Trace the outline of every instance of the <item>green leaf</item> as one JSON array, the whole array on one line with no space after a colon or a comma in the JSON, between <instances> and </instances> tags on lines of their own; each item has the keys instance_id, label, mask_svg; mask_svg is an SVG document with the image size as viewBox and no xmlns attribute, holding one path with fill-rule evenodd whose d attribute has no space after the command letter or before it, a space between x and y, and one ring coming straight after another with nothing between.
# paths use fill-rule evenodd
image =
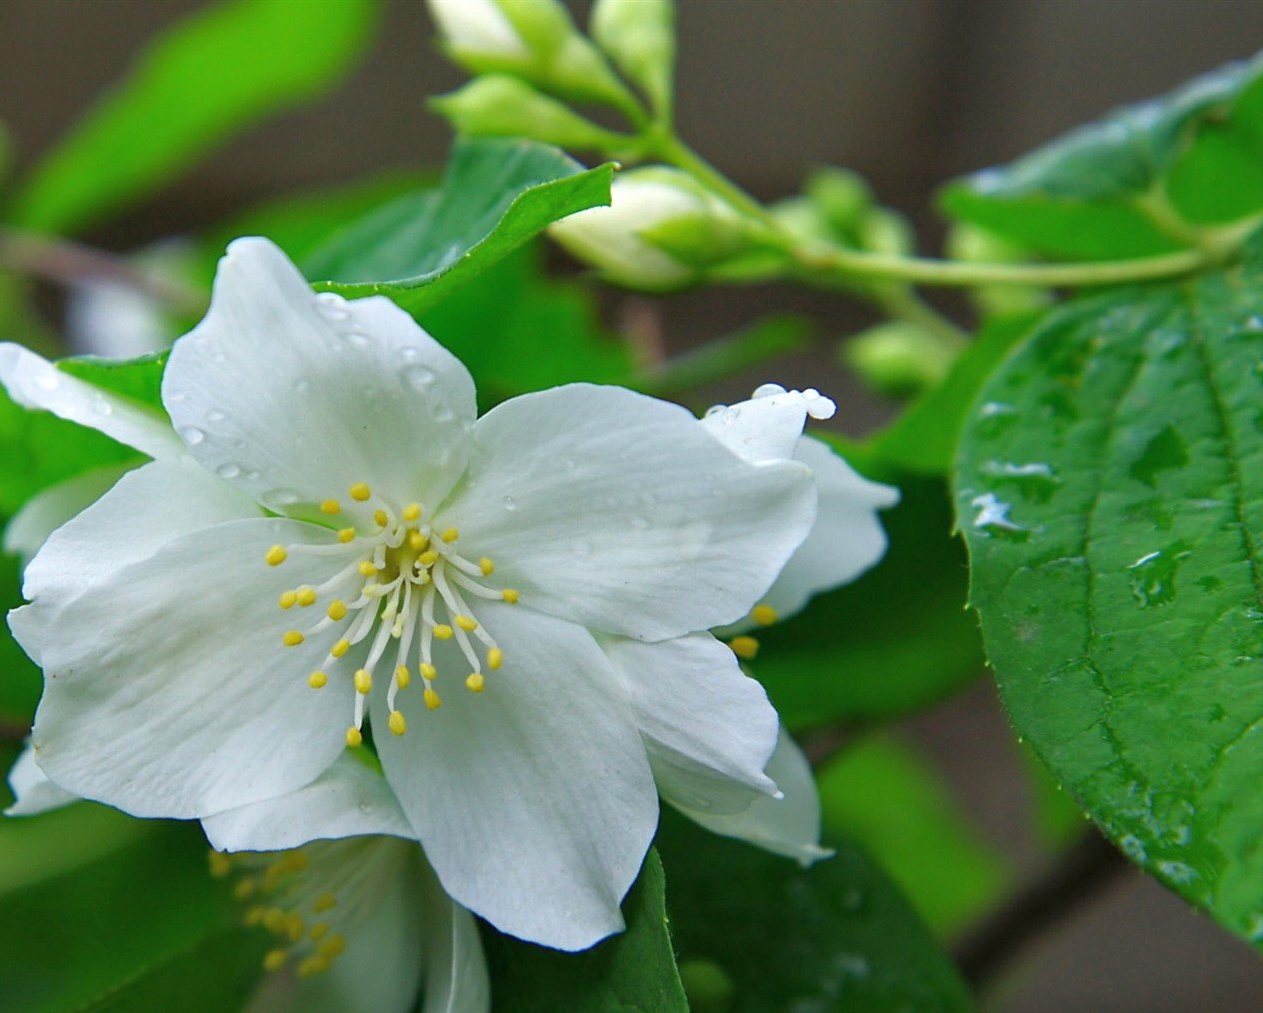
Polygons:
<instances>
[{"instance_id":1,"label":"green leaf","mask_svg":"<svg viewBox=\"0 0 1263 1013\"><path fill-rule=\"evenodd\" d=\"M0 723L21 727L31 723L42 687L42 674L13 638L6 625L0 632ZM5 613L23 603L18 559L12 555L0 554L0 612Z\"/></svg>"},{"instance_id":2,"label":"green leaf","mask_svg":"<svg viewBox=\"0 0 1263 1013\"><path fill-rule=\"evenodd\" d=\"M829 1013L888 1013L904 1009L920 1013L962 1013L973 1007L956 971L897 890L859 848L838 838L826 840L838 853L808 869L744 843L704 832L671 810L664 813L658 843L670 880L669 911L682 967L692 988L695 982L706 985L705 994L689 993L695 1013L722 1009L732 1013Z\"/></svg>"},{"instance_id":3,"label":"green leaf","mask_svg":"<svg viewBox=\"0 0 1263 1013\"><path fill-rule=\"evenodd\" d=\"M951 532L950 504L941 481L909 478L901 481L901 505L881 515L891 542L884 560L853 584L816 597L802 613L758 633L762 648L749 669L764 683L784 722L793 729L845 720L883 719L925 707L951 694L984 670L977 624L964 610L966 598L964 549Z\"/></svg>"},{"instance_id":4,"label":"green leaf","mask_svg":"<svg viewBox=\"0 0 1263 1013\"><path fill-rule=\"evenodd\" d=\"M1256 244L1246 264L1178 286L1116 291L1070 305L1039 328L986 385L963 436L955 496L972 563L972 601L981 616L987 649L1014 724L1060 781L1133 860L1231 929L1257 944L1263 941L1263 800L1257 776L1263 764L1263 559L1258 548L1263 530L1263 269Z\"/></svg>"},{"instance_id":5,"label":"green leaf","mask_svg":"<svg viewBox=\"0 0 1263 1013\"><path fill-rule=\"evenodd\" d=\"M168 418L161 399L161 381L170 351L164 350L129 360L110 359L94 356L83 356L59 360L56 365L61 370L104 390L129 399Z\"/></svg>"},{"instance_id":6,"label":"green leaf","mask_svg":"<svg viewBox=\"0 0 1263 1013\"><path fill-rule=\"evenodd\" d=\"M279 111L314 100L337 84L366 50L380 10L376 0L327 0L316 9L290 0L232 0L200 11L158 36L138 58L129 75L70 131L17 193L9 218L17 225L48 231L75 231L146 195L234 134Z\"/></svg>"},{"instance_id":7,"label":"green leaf","mask_svg":"<svg viewBox=\"0 0 1263 1013\"><path fill-rule=\"evenodd\" d=\"M852 741L818 776L826 834L846 837L863 846L900 887L926 923L941 938L957 933L1000 901L1013 879L1013 870L1006 859L983 841L936 772L912 747L891 736L875 735Z\"/></svg>"},{"instance_id":8,"label":"green leaf","mask_svg":"<svg viewBox=\"0 0 1263 1013\"><path fill-rule=\"evenodd\" d=\"M1169 252L1183 245L1155 223L1146 203L1169 188L1175 211L1194 223L1232 221L1263 209L1263 187L1256 186L1260 146L1242 143L1257 136L1259 105L1256 83L1263 74L1263 56L1250 61L1232 64L1190 82L1170 95L1118 110L1097 123L1076 130L1005 167L982 172L948 186L940 197L947 213L1052 255L1092 258L1117 258Z\"/></svg>"},{"instance_id":9,"label":"green leaf","mask_svg":"<svg viewBox=\"0 0 1263 1013\"><path fill-rule=\"evenodd\" d=\"M664 874L657 853L651 850L638 880L622 904L627 930L579 954L564 953L529 944L498 933L484 925L483 940L491 975L493 1010L508 1013L551 1013L560 1009L570 1013L687 1013L688 1009L676 967L664 904Z\"/></svg>"},{"instance_id":10,"label":"green leaf","mask_svg":"<svg viewBox=\"0 0 1263 1013\"><path fill-rule=\"evenodd\" d=\"M553 222L581 210L610 203L611 162L587 171L560 151L535 142L483 139L458 141L442 185L436 190L407 195L348 226L302 263L308 278L327 279L315 287L354 298L385 293L410 312L421 313L535 236Z\"/></svg>"}]
</instances>

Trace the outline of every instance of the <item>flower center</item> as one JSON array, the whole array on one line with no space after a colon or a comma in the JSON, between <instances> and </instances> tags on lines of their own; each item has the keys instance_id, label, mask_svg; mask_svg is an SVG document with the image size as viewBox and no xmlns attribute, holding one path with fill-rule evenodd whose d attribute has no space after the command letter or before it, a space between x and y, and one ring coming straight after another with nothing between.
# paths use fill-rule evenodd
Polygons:
<instances>
[{"instance_id":1,"label":"flower center","mask_svg":"<svg viewBox=\"0 0 1263 1013\"><path fill-rule=\"evenodd\" d=\"M432 656L434 640L455 640L470 668L463 683L470 692L481 693L486 685L486 672L500 669L504 652L477 620L469 603L481 599L516 603L520 596L515 589L490 587L485 581L496 569L487 556L472 560L458 552L459 529L432 525L421 503L395 504L375 495L367 484L359 483L347 490L351 499L372 509L372 528L357 523L339 530L337 545L274 545L265 555L266 564L279 567L291 555L327 555L351 560L323 584L284 590L277 601L282 611L324 604L324 616L306 629L289 629L282 637L283 645L296 647L312 637L323 636L331 642L323 666L309 675L307 684L320 691L346 668L356 689L353 721L345 736L349 747L362 745L365 708L380 666L389 654L393 665L387 696L390 732L400 736L408 730L404 716L396 707L397 694L411 684L414 672L422 680L425 705L433 712L442 704L434 683L439 674ZM361 666L352 670L342 659L361 642L369 645ZM343 515L341 502L331 499L321 503L321 511L329 517Z\"/></svg>"}]
</instances>

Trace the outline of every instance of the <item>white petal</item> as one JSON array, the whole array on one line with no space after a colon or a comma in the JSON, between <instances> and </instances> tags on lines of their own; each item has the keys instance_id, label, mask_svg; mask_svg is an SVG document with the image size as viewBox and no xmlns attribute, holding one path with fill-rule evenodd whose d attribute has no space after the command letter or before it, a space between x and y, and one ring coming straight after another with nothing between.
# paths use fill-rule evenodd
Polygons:
<instances>
[{"instance_id":1,"label":"white petal","mask_svg":"<svg viewBox=\"0 0 1263 1013\"><path fill-rule=\"evenodd\" d=\"M175 456L183 453L183 445L168 422L159 413L65 373L43 358L16 344L0 342L0 381L14 401L28 408L46 410L62 418L99 431L154 458Z\"/></svg>"},{"instance_id":2,"label":"white petal","mask_svg":"<svg viewBox=\"0 0 1263 1013\"><path fill-rule=\"evenodd\" d=\"M653 641L733 621L747 612L806 535L814 515L814 491L808 469L792 461L749 465L722 446L683 408L614 387L571 385L511 399L480 419L475 431L477 445L467 481L444 511L461 530L461 546L494 560L501 585L516 587L530 606L600 630Z\"/></svg>"},{"instance_id":3,"label":"white petal","mask_svg":"<svg viewBox=\"0 0 1263 1013\"><path fill-rule=\"evenodd\" d=\"M898 503L899 490L864 479L843 459L822 442L809 437L802 437L795 451L795 459L811 467L816 478L819 498L816 522L807 538L795 553L763 600L784 617L800 610L812 595L850 582L879 561L885 552L888 539L876 512Z\"/></svg>"},{"instance_id":4,"label":"white petal","mask_svg":"<svg viewBox=\"0 0 1263 1013\"><path fill-rule=\"evenodd\" d=\"M661 796L675 804L710 812L742 812L757 796L776 794L777 787L763 772L777 742L778 719L761 685L742 672L732 651L708 634L696 634L651 644L615 637L602 644L616 671L625 681Z\"/></svg>"},{"instance_id":5,"label":"white petal","mask_svg":"<svg viewBox=\"0 0 1263 1013\"><path fill-rule=\"evenodd\" d=\"M398 703L409 723L403 736L387 734L382 694L375 694L374 726L383 768L445 889L455 900L509 934L559 949L579 950L624 927L618 906L635 877L657 826L657 798L644 749L619 681L591 636L583 628L515 605L480 604L477 615L505 652L502 670L486 673L486 691L473 695L461 684L468 667L449 641L436 660L442 708L429 713L414 688L400 694Z\"/></svg>"},{"instance_id":6,"label":"white petal","mask_svg":"<svg viewBox=\"0 0 1263 1013\"><path fill-rule=\"evenodd\" d=\"M507 17L494 0L428 0L427 6L449 45L459 51L473 55L525 58L530 56L530 52Z\"/></svg>"},{"instance_id":7,"label":"white petal","mask_svg":"<svg viewBox=\"0 0 1263 1013\"><path fill-rule=\"evenodd\" d=\"M60 788L49 780L37 764L34 751L28 742L10 770L8 777L15 801L4 813L8 816L35 815L63 807L79 800L77 796Z\"/></svg>"},{"instance_id":8,"label":"white petal","mask_svg":"<svg viewBox=\"0 0 1263 1013\"><path fill-rule=\"evenodd\" d=\"M212 846L221 851L266 851L290 849L316 839L338 839L361 835L383 835L415 839L415 835L383 776L347 752L341 756L311 784L281 796L249 804L203 819L203 827Z\"/></svg>"},{"instance_id":9,"label":"white petal","mask_svg":"<svg viewBox=\"0 0 1263 1013\"><path fill-rule=\"evenodd\" d=\"M794 457L807 418L829 418L833 413L834 403L814 390L802 391L787 391L775 385L765 385L758 389L752 399L729 406L721 406L711 409L701 421L703 427L732 451L751 463L761 463L787 460Z\"/></svg>"},{"instance_id":10,"label":"white petal","mask_svg":"<svg viewBox=\"0 0 1263 1013\"><path fill-rule=\"evenodd\" d=\"M763 797L755 800L745 812L730 815L707 813L681 805L676 807L702 826L724 836L745 840L769 851L796 859L805 865L830 855L832 851L820 847L821 818L818 791L807 760L788 732L782 729L776 750L767 766L767 773L776 783L783 794L782 799Z\"/></svg>"},{"instance_id":11,"label":"white petal","mask_svg":"<svg viewBox=\"0 0 1263 1013\"><path fill-rule=\"evenodd\" d=\"M163 400L191 454L205 466L275 510L292 513L329 498L345 498L348 487L365 481L399 505L415 500L434 508L464 470L475 409L473 382L462 364L418 327L408 315L382 296L348 302L335 295L315 295L285 255L266 239L234 241L219 268L207 317L174 347L163 381Z\"/></svg>"},{"instance_id":12,"label":"white petal","mask_svg":"<svg viewBox=\"0 0 1263 1013\"><path fill-rule=\"evenodd\" d=\"M54 531L91 505L113 486L122 475L134 468L135 464L127 463L96 468L50 486L31 497L11 520L4 532L4 552L18 555L25 563L31 559Z\"/></svg>"},{"instance_id":13,"label":"white petal","mask_svg":"<svg viewBox=\"0 0 1263 1013\"><path fill-rule=\"evenodd\" d=\"M425 957L424 995L420 1013L487 1013L490 1009L490 986L488 972L476 922L471 914L448 897L432 871L426 868L422 880L423 933Z\"/></svg>"},{"instance_id":14,"label":"white petal","mask_svg":"<svg viewBox=\"0 0 1263 1013\"><path fill-rule=\"evenodd\" d=\"M329 541L332 534L295 521L253 519L226 523L170 541L147 560L120 568L62 608L49 636L33 646L13 624L27 652L42 655L46 683L32 738L46 773L65 788L139 816L197 818L297 789L315 779L340 754L354 690L340 679L318 692L307 686L307 674L320 667L329 643L317 636L292 649L280 646L283 631L315 620L280 611L276 601L282 588L317 584L330 574L329 557L293 556L280 571L262 561L269 545ZM144 527L143 514L133 524Z\"/></svg>"}]
</instances>

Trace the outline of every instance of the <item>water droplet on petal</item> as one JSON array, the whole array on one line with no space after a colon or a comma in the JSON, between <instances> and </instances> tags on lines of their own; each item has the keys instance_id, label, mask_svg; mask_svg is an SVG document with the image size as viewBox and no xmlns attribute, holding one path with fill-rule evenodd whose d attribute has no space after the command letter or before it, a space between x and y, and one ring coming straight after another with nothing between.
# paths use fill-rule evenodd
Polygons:
<instances>
[{"instance_id":1,"label":"water droplet on petal","mask_svg":"<svg viewBox=\"0 0 1263 1013\"><path fill-rule=\"evenodd\" d=\"M432 385L436 378L432 370L422 365L415 364L407 367L403 370L403 375L406 381L413 387L417 389L425 389Z\"/></svg>"},{"instance_id":2,"label":"water droplet on petal","mask_svg":"<svg viewBox=\"0 0 1263 1013\"><path fill-rule=\"evenodd\" d=\"M517 508L517 503L513 496L505 496L503 500L504 509L509 512L514 512Z\"/></svg>"},{"instance_id":3,"label":"water droplet on petal","mask_svg":"<svg viewBox=\"0 0 1263 1013\"><path fill-rule=\"evenodd\" d=\"M319 293L316 298L321 309L328 318L334 320L346 319L349 315L343 297L335 293Z\"/></svg>"},{"instance_id":4,"label":"water droplet on petal","mask_svg":"<svg viewBox=\"0 0 1263 1013\"><path fill-rule=\"evenodd\" d=\"M205 434L201 429L190 426L179 428L178 434L188 446L195 446L203 442L205 438Z\"/></svg>"},{"instance_id":5,"label":"water droplet on petal","mask_svg":"<svg viewBox=\"0 0 1263 1013\"><path fill-rule=\"evenodd\" d=\"M432 412L433 418L439 422L445 422L450 420L454 417L454 413L451 407L444 403L438 403L433 406Z\"/></svg>"},{"instance_id":6,"label":"water droplet on petal","mask_svg":"<svg viewBox=\"0 0 1263 1013\"><path fill-rule=\"evenodd\" d=\"M216 423L223 422L227 417L226 413L218 409L211 409L206 414L206 420L211 423Z\"/></svg>"},{"instance_id":7,"label":"water droplet on petal","mask_svg":"<svg viewBox=\"0 0 1263 1013\"><path fill-rule=\"evenodd\" d=\"M93 402L93 409L99 414L103 416L108 416L112 415L114 410L112 405L103 399L99 399Z\"/></svg>"},{"instance_id":8,"label":"water droplet on petal","mask_svg":"<svg viewBox=\"0 0 1263 1013\"><path fill-rule=\"evenodd\" d=\"M219 466L216 470L217 476L225 480L230 480L241 475L241 469L238 465L230 463L226 463Z\"/></svg>"},{"instance_id":9,"label":"water droplet on petal","mask_svg":"<svg viewBox=\"0 0 1263 1013\"><path fill-rule=\"evenodd\" d=\"M399 353L402 358L409 361L414 360L420 356L420 351L418 348L411 346L405 346L399 349Z\"/></svg>"},{"instance_id":10,"label":"water droplet on petal","mask_svg":"<svg viewBox=\"0 0 1263 1013\"><path fill-rule=\"evenodd\" d=\"M274 509L290 506L298 502L301 497L297 491L287 488L268 490L262 497L264 504Z\"/></svg>"}]
</instances>

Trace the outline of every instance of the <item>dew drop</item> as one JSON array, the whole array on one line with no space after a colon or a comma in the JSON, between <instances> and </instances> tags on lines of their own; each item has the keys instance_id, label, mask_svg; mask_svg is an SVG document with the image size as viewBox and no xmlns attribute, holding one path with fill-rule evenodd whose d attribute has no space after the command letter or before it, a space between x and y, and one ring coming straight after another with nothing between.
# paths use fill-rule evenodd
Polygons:
<instances>
[{"instance_id":1,"label":"dew drop","mask_svg":"<svg viewBox=\"0 0 1263 1013\"><path fill-rule=\"evenodd\" d=\"M268 490L261 498L266 505L273 508L281 508L293 505L299 501L301 497L297 491L287 488Z\"/></svg>"},{"instance_id":2,"label":"dew drop","mask_svg":"<svg viewBox=\"0 0 1263 1013\"><path fill-rule=\"evenodd\" d=\"M433 406L432 413L433 417L436 421L441 422L449 421L454 417L454 413L451 407L444 403L438 403Z\"/></svg>"},{"instance_id":3,"label":"dew drop","mask_svg":"<svg viewBox=\"0 0 1263 1013\"><path fill-rule=\"evenodd\" d=\"M506 495L503 500L504 509L509 512L514 512L517 508L517 503L514 497Z\"/></svg>"},{"instance_id":4,"label":"dew drop","mask_svg":"<svg viewBox=\"0 0 1263 1013\"><path fill-rule=\"evenodd\" d=\"M211 409L206 414L206 420L211 423L216 423L223 422L227 417L226 413L218 409Z\"/></svg>"},{"instance_id":5,"label":"dew drop","mask_svg":"<svg viewBox=\"0 0 1263 1013\"><path fill-rule=\"evenodd\" d=\"M360 349L369 347L371 343L371 339L365 334L358 332L348 332L341 335L345 342L355 348Z\"/></svg>"},{"instance_id":6,"label":"dew drop","mask_svg":"<svg viewBox=\"0 0 1263 1013\"><path fill-rule=\"evenodd\" d=\"M179 428L178 434L188 446L196 446L204 441L206 435L201 429L191 426Z\"/></svg>"},{"instance_id":7,"label":"dew drop","mask_svg":"<svg viewBox=\"0 0 1263 1013\"><path fill-rule=\"evenodd\" d=\"M399 349L399 353L402 358L409 361L414 360L420 356L420 351L418 348L411 346L405 346Z\"/></svg>"},{"instance_id":8,"label":"dew drop","mask_svg":"<svg viewBox=\"0 0 1263 1013\"><path fill-rule=\"evenodd\" d=\"M320 308L329 319L338 320L347 319L349 312L345 305L345 299L336 293L321 293L317 297Z\"/></svg>"},{"instance_id":9,"label":"dew drop","mask_svg":"<svg viewBox=\"0 0 1263 1013\"><path fill-rule=\"evenodd\" d=\"M112 404L102 399L94 401L93 406L94 410L99 414L103 416L108 416L112 415L114 410Z\"/></svg>"},{"instance_id":10,"label":"dew drop","mask_svg":"<svg viewBox=\"0 0 1263 1013\"><path fill-rule=\"evenodd\" d=\"M417 389L425 389L432 385L436 378L432 370L420 364L413 364L403 369L403 375L406 381L413 387Z\"/></svg>"},{"instance_id":11,"label":"dew drop","mask_svg":"<svg viewBox=\"0 0 1263 1013\"><path fill-rule=\"evenodd\" d=\"M241 475L241 469L238 465L230 463L226 463L217 467L216 472L217 476L225 480L231 480Z\"/></svg>"}]
</instances>

